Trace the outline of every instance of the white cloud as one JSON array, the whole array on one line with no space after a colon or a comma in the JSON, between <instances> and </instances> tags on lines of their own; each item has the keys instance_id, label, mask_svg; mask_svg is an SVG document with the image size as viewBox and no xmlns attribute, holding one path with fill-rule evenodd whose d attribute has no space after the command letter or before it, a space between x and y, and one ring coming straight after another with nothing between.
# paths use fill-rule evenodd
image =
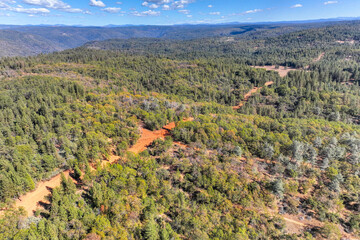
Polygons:
<instances>
[{"instance_id":1,"label":"white cloud","mask_svg":"<svg viewBox=\"0 0 360 240\"><path fill-rule=\"evenodd\" d=\"M290 7L293 8L300 8L304 6L301 4L296 4Z\"/></svg>"},{"instance_id":2,"label":"white cloud","mask_svg":"<svg viewBox=\"0 0 360 240\"><path fill-rule=\"evenodd\" d=\"M121 10L121 8L113 7L108 7L101 10L109 13L119 13Z\"/></svg>"},{"instance_id":3,"label":"white cloud","mask_svg":"<svg viewBox=\"0 0 360 240\"><path fill-rule=\"evenodd\" d=\"M244 14L249 14L261 12L264 10L261 9L252 9L254 10L249 10L244 12Z\"/></svg>"},{"instance_id":4,"label":"white cloud","mask_svg":"<svg viewBox=\"0 0 360 240\"><path fill-rule=\"evenodd\" d=\"M151 9L156 9L161 7L163 11L164 10L176 10L183 9L189 4L195 2L195 0L153 0L143 0L142 6L148 7Z\"/></svg>"},{"instance_id":5,"label":"white cloud","mask_svg":"<svg viewBox=\"0 0 360 240\"><path fill-rule=\"evenodd\" d=\"M325 4L323 5L336 4L338 3L338 1L328 1L323 3Z\"/></svg>"},{"instance_id":6,"label":"white cloud","mask_svg":"<svg viewBox=\"0 0 360 240\"><path fill-rule=\"evenodd\" d=\"M231 14L231 16L235 16L242 15L252 14L261 12L265 11L262 9L252 9L254 10L250 10L240 13L235 13Z\"/></svg>"},{"instance_id":7,"label":"white cloud","mask_svg":"<svg viewBox=\"0 0 360 240\"><path fill-rule=\"evenodd\" d=\"M146 2L153 3L157 4L158 5L168 4L172 1L168 0L146 0Z\"/></svg>"},{"instance_id":8,"label":"white cloud","mask_svg":"<svg viewBox=\"0 0 360 240\"><path fill-rule=\"evenodd\" d=\"M11 4L15 4L17 2L13 0L0 0L0 3L3 4L7 3Z\"/></svg>"},{"instance_id":9,"label":"white cloud","mask_svg":"<svg viewBox=\"0 0 360 240\"><path fill-rule=\"evenodd\" d=\"M151 4L150 6L147 6L152 9L156 9L159 8L159 5L155 4Z\"/></svg>"},{"instance_id":10,"label":"white cloud","mask_svg":"<svg viewBox=\"0 0 360 240\"><path fill-rule=\"evenodd\" d=\"M166 11L171 9L169 5L166 4L162 6L162 10L165 10Z\"/></svg>"},{"instance_id":11,"label":"white cloud","mask_svg":"<svg viewBox=\"0 0 360 240\"><path fill-rule=\"evenodd\" d=\"M210 12L209 15L220 15L222 13L218 12Z\"/></svg>"},{"instance_id":12,"label":"white cloud","mask_svg":"<svg viewBox=\"0 0 360 240\"><path fill-rule=\"evenodd\" d=\"M212 5L208 5L208 8L212 8L214 6Z\"/></svg>"},{"instance_id":13,"label":"white cloud","mask_svg":"<svg viewBox=\"0 0 360 240\"><path fill-rule=\"evenodd\" d=\"M0 2L0 9L3 8L7 8L10 7L6 4L2 2Z\"/></svg>"},{"instance_id":14,"label":"white cloud","mask_svg":"<svg viewBox=\"0 0 360 240\"><path fill-rule=\"evenodd\" d=\"M48 9L44 8L24 8L18 7L12 8L13 7L7 9L14 12L22 13L33 14L46 14L51 12Z\"/></svg>"},{"instance_id":15,"label":"white cloud","mask_svg":"<svg viewBox=\"0 0 360 240\"><path fill-rule=\"evenodd\" d=\"M182 13L187 15L191 12L189 10L181 9L183 10L178 10L179 13Z\"/></svg>"},{"instance_id":16,"label":"white cloud","mask_svg":"<svg viewBox=\"0 0 360 240\"><path fill-rule=\"evenodd\" d=\"M60 0L22 0L22 2L27 3L25 4L40 6L47 8L58 9L64 9L71 8L71 6L69 4L65 3Z\"/></svg>"},{"instance_id":17,"label":"white cloud","mask_svg":"<svg viewBox=\"0 0 360 240\"><path fill-rule=\"evenodd\" d=\"M132 12L131 15L136 16L142 17L147 16L159 16L160 14L160 12L159 11L149 10L147 11L140 12L136 11Z\"/></svg>"},{"instance_id":18,"label":"white cloud","mask_svg":"<svg viewBox=\"0 0 360 240\"><path fill-rule=\"evenodd\" d=\"M105 7L106 5L100 0L90 0L89 6L90 4L90 6L99 7Z\"/></svg>"},{"instance_id":19,"label":"white cloud","mask_svg":"<svg viewBox=\"0 0 360 240\"><path fill-rule=\"evenodd\" d=\"M186 4L190 3L186 0L179 0L181 1L176 1L171 5L173 9L181 9L185 8Z\"/></svg>"},{"instance_id":20,"label":"white cloud","mask_svg":"<svg viewBox=\"0 0 360 240\"><path fill-rule=\"evenodd\" d=\"M5 5L7 4L5 3L14 4L17 2L13 0L0 0L0 5Z\"/></svg>"},{"instance_id":21,"label":"white cloud","mask_svg":"<svg viewBox=\"0 0 360 240\"><path fill-rule=\"evenodd\" d=\"M81 10L83 9L73 8L69 8L67 9L60 9L63 11L70 13L85 13L86 11Z\"/></svg>"},{"instance_id":22,"label":"white cloud","mask_svg":"<svg viewBox=\"0 0 360 240\"><path fill-rule=\"evenodd\" d=\"M10 0L0 0L0 9L3 9L9 11L18 13L35 14L44 14L51 13L49 12L51 11L46 8L24 8L23 6L19 5L18 5L14 7L7 4L5 3L14 4L16 3L16 1Z\"/></svg>"},{"instance_id":23,"label":"white cloud","mask_svg":"<svg viewBox=\"0 0 360 240\"><path fill-rule=\"evenodd\" d=\"M60 0L22 0L22 2L26 3L26 4L38 6L45 8L55 9L71 13L81 13L84 11L78 8L73 8L68 4ZM22 9L22 6L19 7Z\"/></svg>"}]
</instances>

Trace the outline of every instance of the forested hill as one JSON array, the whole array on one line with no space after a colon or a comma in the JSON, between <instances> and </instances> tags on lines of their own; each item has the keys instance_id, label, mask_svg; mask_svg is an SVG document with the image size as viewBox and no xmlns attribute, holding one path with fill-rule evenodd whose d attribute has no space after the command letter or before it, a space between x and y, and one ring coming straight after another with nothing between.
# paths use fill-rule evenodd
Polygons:
<instances>
[{"instance_id":1,"label":"forested hill","mask_svg":"<svg viewBox=\"0 0 360 240\"><path fill-rule=\"evenodd\" d=\"M5 57L0 59L0 239L150 239L155 240L252 239L360 239L360 87L359 22L352 22L337 26L326 26L262 38L260 33L257 39L227 37L183 40L116 40L92 43L83 47L30 57ZM17 207L19 202L27 204L26 193L39 193L48 191L49 195L32 205L28 211ZM58 182L47 189L43 181L53 180L55 175ZM273 72L258 68L272 66ZM138 144L142 146L139 151L131 151ZM58 174L63 172L70 178Z\"/></svg>"},{"instance_id":2,"label":"forested hill","mask_svg":"<svg viewBox=\"0 0 360 240\"><path fill-rule=\"evenodd\" d=\"M78 47L90 41L98 41L116 38L125 39L132 38L183 39L192 39L225 36L231 36L257 38L262 38L268 36L275 36L287 33L316 27L339 24L339 22L320 22L318 23L294 23L288 24L284 23L272 24L250 24L252 25L238 24L210 25L189 25L167 26L134 26L112 27L82 27L60 26L7 26L9 25L0 26L0 57L5 56L20 56L35 55L41 53L47 53L55 51Z\"/></svg>"},{"instance_id":3,"label":"forested hill","mask_svg":"<svg viewBox=\"0 0 360 240\"><path fill-rule=\"evenodd\" d=\"M360 42L360 21L355 21L327 26L316 27L312 29L295 31L288 33L284 32L278 35L270 36L259 30L248 35L230 36L213 38L184 40L164 39L151 39L147 38L137 39L111 39L103 41L97 41L86 43L83 47L95 49L112 50L140 54L150 54L169 57L188 59L190 58L195 59L201 57L221 57L226 58L231 57L249 65L279 65L297 68L303 68L309 65L322 53L333 54L336 59L335 52L340 49L344 49L341 54L357 48ZM271 30L275 32L282 28ZM351 54L356 54L357 50Z\"/></svg>"}]
</instances>

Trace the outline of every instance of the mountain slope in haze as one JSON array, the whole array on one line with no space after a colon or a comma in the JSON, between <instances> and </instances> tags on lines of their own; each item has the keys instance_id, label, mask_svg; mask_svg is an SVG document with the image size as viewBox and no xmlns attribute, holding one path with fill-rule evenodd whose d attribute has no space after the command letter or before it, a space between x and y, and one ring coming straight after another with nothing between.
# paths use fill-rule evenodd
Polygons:
<instances>
[{"instance_id":1,"label":"mountain slope in haze","mask_svg":"<svg viewBox=\"0 0 360 240\"><path fill-rule=\"evenodd\" d=\"M0 56L17 56L34 55L42 53L47 53L61 50L62 49L53 42L40 36L28 33L23 33L15 31L9 30L0 30Z\"/></svg>"},{"instance_id":2,"label":"mountain slope in haze","mask_svg":"<svg viewBox=\"0 0 360 240\"><path fill-rule=\"evenodd\" d=\"M253 26L242 27L243 32L248 28L248 32L237 35L213 38L184 40L168 39L112 39L101 41L94 41L86 43L84 47L90 49L119 51L129 53L146 54L150 53L157 56L164 56L172 58L192 59L221 57L226 58L233 57L246 64L254 66L274 65L278 65L296 68L308 68L320 55L334 53L334 58L338 58L335 53L337 48L355 48L359 42L360 38L359 30L360 22L345 22L340 25L333 25L297 31L290 31L291 26L287 26L276 28L269 30L262 29L250 30Z\"/></svg>"},{"instance_id":3,"label":"mountain slope in haze","mask_svg":"<svg viewBox=\"0 0 360 240\"><path fill-rule=\"evenodd\" d=\"M113 27L85 27L63 26L18 26L0 25L0 38L1 44L0 53L0 57L7 56L25 56L62 50L78 47L90 41L100 41L110 39L151 38L164 39L185 40L226 36L231 36L250 39L257 38L272 37L296 31L323 26L337 24L333 22L327 23L306 23L300 24L296 23L248 24L198 25L160 26L135 26Z\"/></svg>"}]
</instances>

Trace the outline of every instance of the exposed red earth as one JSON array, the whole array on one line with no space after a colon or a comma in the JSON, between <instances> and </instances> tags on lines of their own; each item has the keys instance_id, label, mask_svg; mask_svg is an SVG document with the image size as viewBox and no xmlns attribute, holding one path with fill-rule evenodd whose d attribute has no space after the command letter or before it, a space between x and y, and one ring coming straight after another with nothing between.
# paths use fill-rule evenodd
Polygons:
<instances>
[{"instance_id":1,"label":"exposed red earth","mask_svg":"<svg viewBox=\"0 0 360 240\"><path fill-rule=\"evenodd\" d=\"M147 149L148 146L157 139L162 138L160 139L164 139L165 137L170 135L170 131L176 127L176 122L172 122L162 127L162 129L153 131L146 129L142 126L140 128L141 132L141 136L137 143L131 147L128 151L135 153L139 153ZM194 119L192 118L188 118L183 120L184 121L191 121Z\"/></svg>"},{"instance_id":2,"label":"exposed red earth","mask_svg":"<svg viewBox=\"0 0 360 240\"><path fill-rule=\"evenodd\" d=\"M46 197L50 195L53 188L60 186L61 182L61 174L59 174L49 180L40 182L35 190L24 195L15 201L15 207L23 207L29 216L32 216L37 209L43 209L41 203L48 204ZM136 154L146 150L149 145L157 139L164 139L165 137L170 135L170 131L176 127L176 122L171 122L159 130L151 131L140 125L141 136L137 143L131 147L128 151ZM286 228L288 232L299 234L307 228L317 227L321 227L322 223L314 219L298 221L297 216L291 215L286 215L282 218L286 221ZM255 87L246 94L244 96L244 100L238 105L233 107L234 110L240 109L253 94L262 89L262 87ZM115 163L120 157L113 154L110 155L108 160L101 161L102 166ZM187 145L177 142L173 143L183 148L189 147ZM63 172L66 178L70 177L70 171L68 170ZM271 80L270 82L266 82L264 86L269 86L273 84ZM256 158L255 161L260 162L266 162L265 160ZM182 121L193 121L193 118L187 118ZM242 157L241 161L246 161L246 159Z\"/></svg>"},{"instance_id":3,"label":"exposed red earth","mask_svg":"<svg viewBox=\"0 0 360 240\"><path fill-rule=\"evenodd\" d=\"M249 99L253 94L261 90L264 87L254 87L254 88L250 90L247 94L244 95L244 100L239 103L238 105L233 107L234 110L240 109ZM272 81L268 81L270 82L266 82L264 86L269 86L273 84L274 82Z\"/></svg>"},{"instance_id":4,"label":"exposed red earth","mask_svg":"<svg viewBox=\"0 0 360 240\"><path fill-rule=\"evenodd\" d=\"M37 210L42 208L40 202L46 203L45 197L51 194L51 189L60 186L61 180L61 175L59 174L49 180L45 181L39 182L35 190L24 195L19 198L15 203L16 208L23 207L26 211L29 217ZM176 127L176 122L172 122L162 127L162 129L153 131L146 129L140 124L141 137L128 151L136 154L146 150L149 145L157 139L162 138L162 139L170 135L171 130ZM244 104L251 96L253 94L262 89L261 88L255 88L250 91L244 96L244 100L239 105L234 107L234 109L238 109L244 105ZM112 154L107 161L102 161L103 166L107 164L112 164L117 161L119 157L113 154ZM68 170L64 172L66 178L70 176L70 171ZM194 118L187 118L182 121L192 121ZM264 86L268 86L273 84L273 82L267 82ZM186 146L180 143L177 144L179 145Z\"/></svg>"},{"instance_id":5,"label":"exposed red earth","mask_svg":"<svg viewBox=\"0 0 360 240\"><path fill-rule=\"evenodd\" d=\"M52 189L59 186L61 182L61 174L59 174L49 180L45 181L39 182L36 189L33 191L26 194L22 196L18 199L16 200L15 205L18 209L18 207L23 207L29 216L33 215L34 211L40 208L41 208L41 202L46 204L50 203L44 198L50 194ZM63 172L66 178L70 176L70 171L68 170Z\"/></svg>"},{"instance_id":6,"label":"exposed red earth","mask_svg":"<svg viewBox=\"0 0 360 240\"><path fill-rule=\"evenodd\" d=\"M28 216L32 216L37 209L42 209L42 203L47 204L46 196L48 196L53 188L60 186L61 180L61 174L59 174L54 177L46 181L42 181L38 183L35 190L24 195L17 199L15 203L15 208L22 207L26 210ZM137 154L147 149L150 144L157 139L162 138L162 139L170 135L170 131L176 126L176 122L171 122L163 127L161 130L151 131L141 126L141 136L137 143L128 150L129 151ZM101 165L112 164L116 162L120 157L113 154L106 160L102 161ZM68 170L63 172L66 178L70 177L70 171ZM192 121L194 118L187 118L182 121Z\"/></svg>"}]
</instances>

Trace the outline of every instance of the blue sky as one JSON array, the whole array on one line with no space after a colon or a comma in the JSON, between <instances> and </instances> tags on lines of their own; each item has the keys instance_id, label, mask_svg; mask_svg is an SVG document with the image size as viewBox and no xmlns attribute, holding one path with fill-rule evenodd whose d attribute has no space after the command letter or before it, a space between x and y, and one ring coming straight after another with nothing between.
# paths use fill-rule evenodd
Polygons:
<instances>
[{"instance_id":1,"label":"blue sky","mask_svg":"<svg viewBox=\"0 0 360 240\"><path fill-rule=\"evenodd\" d=\"M284 21L318 19L325 18L348 17L358 17L360 14L360 0L246 0L0 0L0 24L55 24L78 25L86 25L101 26L110 24L119 25L130 24L165 25L189 23L190 24L213 23L242 22Z\"/></svg>"}]
</instances>

